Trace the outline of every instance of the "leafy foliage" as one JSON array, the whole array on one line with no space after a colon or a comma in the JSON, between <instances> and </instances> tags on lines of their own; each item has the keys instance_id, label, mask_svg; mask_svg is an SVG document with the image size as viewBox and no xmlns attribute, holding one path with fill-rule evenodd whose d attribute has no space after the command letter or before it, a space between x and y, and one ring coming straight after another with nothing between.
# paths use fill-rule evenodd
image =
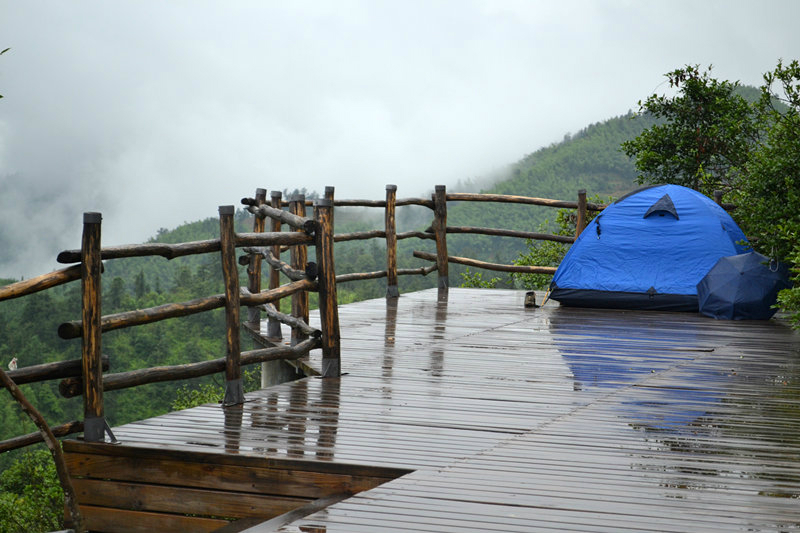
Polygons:
<instances>
[{"instance_id":1,"label":"leafy foliage","mask_svg":"<svg viewBox=\"0 0 800 533\"><path fill-rule=\"evenodd\" d=\"M674 183L710 194L716 189L730 191L738 180L739 172L746 162L752 145L758 140L760 133L753 109L744 97L737 93L738 82L718 81L710 76L711 67L702 72L698 66L687 66L665 74L671 86L680 90L679 95L672 97L654 94L639 104L639 113L663 120L644 131L634 139L622 143L623 150L629 157L635 157L640 183Z\"/></svg>"},{"instance_id":2,"label":"leafy foliage","mask_svg":"<svg viewBox=\"0 0 800 533\"><path fill-rule=\"evenodd\" d=\"M468 267L461 275L462 279L461 287L468 288L495 288L501 280L500 278L496 277L486 280L483 277L483 273L479 272L471 273Z\"/></svg>"},{"instance_id":3,"label":"leafy foliage","mask_svg":"<svg viewBox=\"0 0 800 533\"><path fill-rule=\"evenodd\" d=\"M59 530L63 527L64 497L59 483L51 454L46 448L25 452L20 459L0 474L0 533L35 533Z\"/></svg>"}]
</instances>

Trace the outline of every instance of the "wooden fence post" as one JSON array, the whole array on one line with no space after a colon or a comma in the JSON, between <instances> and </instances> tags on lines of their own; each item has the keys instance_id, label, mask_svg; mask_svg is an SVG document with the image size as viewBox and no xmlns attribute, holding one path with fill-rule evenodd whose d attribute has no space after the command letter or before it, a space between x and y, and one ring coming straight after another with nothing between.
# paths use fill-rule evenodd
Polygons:
<instances>
[{"instance_id":1,"label":"wooden fence post","mask_svg":"<svg viewBox=\"0 0 800 533\"><path fill-rule=\"evenodd\" d=\"M578 204L576 222L575 239L579 236L586 227L587 212L586 189L580 189L578 192Z\"/></svg>"},{"instance_id":2,"label":"wooden fence post","mask_svg":"<svg viewBox=\"0 0 800 533\"><path fill-rule=\"evenodd\" d=\"M278 340L282 338L281 325L277 319L273 318L269 318L268 323L267 337ZM270 290L277 289L280 285L280 271L275 267L271 267L270 272L270 279L269 286ZM271 207L278 209L283 208L281 203L282 195L281 191L271 191ZM271 219L271 232L281 232L281 221L276 219ZM281 252L281 245L274 245L272 248L273 255L280 260ZM281 312L280 299L273 302L277 310Z\"/></svg>"},{"instance_id":3,"label":"wooden fence post","mask_svg":"<svg viewBox=\"0 0 800 533\"><path fill-rule=\"evenodd\" d=\"M333 201L326 199L320 199L315 202L314 211L317 226L315 234L316 254L318 269L318 281L319 307L322 335L322 378L341 376L340 351L340 335L338 315L338 306L334 258Z\"/></svg>"},{"instance_id":4,"label":"wooden fence post","mask_svg":"<svg viewBox=\"0 0 800 533\"><path fill-rule=\"evenodd\" d=\"M386 298L392 298L399 297L397 270L397 249L396 226L396 196L397 186L389 183L386 187L385 225L386 239L387 261L387 287Z\"/></svg>"},{"instance_id":5,"label":"wooden fence post","mask_svg":"<svg viewBox=\"0 0 800 533\"><path fill-rule=\"evenodd\" d=\"M103 441L106 424L104 415L101 343L101 273L102 269L101 254L101 228L102 214L94 212L84 213L81 255L82 307L82 363L84 410L84 439L90 442Z\"/></svg>"},{"instance_id":6,"label":"wooden fence post","mask_svg":"<svg viewBox=\"0 0 800 533\"><path fill-rule=\"evenodd\" d=\"M446 193L446 187L443 185L436 185L433 197L434 207L434 215L433 228L435 236L437 252L438 289L448 289L449 285L448 255L446 237L447 216Z\"/></svg>"},{"instance_id":7,"label":"wooden fence post","mask_svg":"<svg viewBox=\"0 0 800 533\"><path fill-rule=\"evenodd\" d=\"M307 291L301 291L292 295L292 315L302 320L308 325L309 320L309 300ZM291 248L291 267L297 270L304 271L306 267L307 259L307 245L296 245ZM301 194L297 194L291 199L289 208L291 213L304 217L306 216L305 201L305 195ZM297 328L292 328L291 345L293 346L307 339L309 337ZM295 231L303 231L299 229Z\"/></svg>"},{"instance_id":8,"label":"wooden fence post","mask_svg":"<svg viewBox=\"0 0 800 533\"><path fill-rule=\"evenodd\" d=\"M251 254L248 271L248 289L251 294L258 294L261 290L262 266L262 258L261 254ZM256 331L260 331L260 311L258 307L248 307L248 322ZM253 225L253 233L259 233L265 231L266 222L265 217L256 216ZM266 204L266 189L258 188L255 194L256 207Z\"/></svg>"},{"instance_id":9,"label":"wooden fence post","mask_svg":"<svg viewBox=\"0 0 800 533\"><path fill-rule=\"evenodd\" d=\"M722 203L723 191L719 190L714 190L713 192L714 200L716 204L722 206Z\"/></svg>"},{"instance_id":10,"label":"wooden fence post","mask_svg":"<svg viewBox=\"0 0 800 533\"><path fill-rule=\"evenodd\" d=\"M225 370L226 376L226 382L223 406L229 406L243 403L244 398L240 364L240 294L239 278L236 257L234 222L235 206L219 206L220 224L221 262L225 288L226 344L227 349Z\"/></svg>"}]
</instances>

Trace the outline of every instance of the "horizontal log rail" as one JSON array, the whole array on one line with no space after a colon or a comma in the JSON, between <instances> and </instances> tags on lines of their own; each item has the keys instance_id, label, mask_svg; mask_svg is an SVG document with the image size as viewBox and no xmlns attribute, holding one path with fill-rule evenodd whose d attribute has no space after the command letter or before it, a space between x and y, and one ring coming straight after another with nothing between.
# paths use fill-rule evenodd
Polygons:
<instances>
[{"instance_id":1,"label":"horizontal log rail","mask_svg":"<svg viewBox=\"0 0 800 533\"><path fill-rule=\"evenodd\" d=\"M485 202L512 203L521 204L536 205L559 208L578 209L578 202L557 200L541 198L510 195L479 193L448 193L446 196L447 201L462 201ZM587 202L586 209L594 211L601 211L607 207L606 205Z\"/></svg>"},{"instance_id":2,"label":"horizontal log rail","mask_svg":"<svg viewBox=\"0 0 800 533\"><path fill-rule=\"evenodd\" d=\"M575 241L575 237L571 236L558 235L534 232L477 227L461 226L447 226L446 231L449 234L478 234L494 236L502 236L538 240L546 240L563 243L570 244Z\"/></svg>"},{"instance_id":3,"label":"horizontal log rail","mask_svg":"<svg viewBox=\"0 0 800 533\"><path fill-rule=\"evenodd\" d=\"M82 371L82 362L79 358L74 360L46 363L24 367L16 370L11 370L7 371L7 375L18 385L70 377L80 376ZM109 356L104 354L101 359L103 370L106 371L110 368L109 360Z\"/></svg>"},{"instance_id":4,"label":"horizontal log rail","mask_svg":"<svg viewBox=\"0 0 800 533\"><path fill-rule=\"evenodd\" d=\"M376 238L386 238L386 230L369 230L365 231L348 233L334 235L334 242L344 242L358 240L366 240Z\"/></svg>"},{"instance_id":5,"label":"horizontal log rail","mask_svg":"<svg viewBox=\"0 0 800 533\"><path fill-rule=\"evenodd\" d=\"M337 207L361 207L382 208L386 206L386 202L382 200L356 199L336 199L333 205ZM410 197L408 198L401 198L396 200L396 205L400 206L417 205L433 209L433 202L427 198ZM247 206L255 206L255 200L251 198L243 198L241 203ZM314 206L315 199L306 199L303 204L309 207ZM282 200L280 204L284 207L288 207L290 202L286 200Z\"/></svg>"},{"instance_id":6,"label":"horizontal log rail","mask_svg":"<svg viewBox=\"0 0 800 533\"><path fill-rule=\"evenodd\" d=\"M152 383L181 380L200 377L221 372L226 368L226 358L216 359L189 364L155 367L114 374L107 374L103 376L103 390L107 391L124 389ZM242 366L282 359L287 360L294 360L307 356L309 351L320 346L320 339L315 336L293 346L283 346L259 349L244 352L240 353L240 362ZM68 398L82 395L82 378L69 378L62 381L59 385L59 391L63 397Z\"/></svg>"},{"instance_id":7,"label":"horizontal log rail","mask_svg":"<svg viewBox=\"0 0 800 533\"><path fill-rule=\"evenodd\" d=\"M235 243L236 247L246 247L271 246L278 245L285 246L308 245L314 243L313 236L300 232L263 232L259 233L235 233Z\"/></svg>"},{"instance_id":8,"label":"horizontal log rail","mask_svg":"<svg viewBox=\"0 0 800 533\"><path fill-rule=\"evenodd\" d=\"M396 236L397 240L401 240L411 238L417 238L425 240L435 240L435 236L433 233L417 231L410 231L406 232L397 233Z\"/></svg>"},{"instance_id":9,"label":"horizontal log rail","mask_svg":"<svg viewBox=\"0 0 800 533\"><path fill-rule=\"evenodd\" d=\"M101 331L105 332L199 313L225 307L225 298L224 293L180 303L170 303L150 308L123 312L105 316L101 318ZM315 282L308 280L301 280L281 286L277 289L263 291L258 294L251 294L242 288L241 305L253 306L281 299L303 290L315 290ZM63 340L81 337L82 327L82 320L61 323L58 328L58 334Z\"/></svg>"},{"instance_id":10,"label":"horizontal log rail","mask_svg":"<svg viewBox=\"0 0 800 533\"><path fill-rule=\"evenodd\" d=\"M473 259L454 256L447 256L447 262L489 270L507 272L523 273L542 274L547 274L551 275L555 273L556 267L514 265L508 265L486 262ZM414 257L430 261L437 261L436 254L419 251L413 251Z\"/></svg>"},{"instance_id":11,"label":"horizontal log rail","mask_svg":"<svg viewBox=\"0 0 800 533\"><path fill-rule=\"evenodd\" d=\"M45 274L32 278L13 283L0 288L0 301L13 299L35 293L73 281L77 280L81 278L81 270L79 265L75 265L70 267Z\"/></svg>"},{"instance_id":12,"label":"horizontal log rail","mask_svg":"<svg viewBox=\"0 0 800 533\"><path fill-rule=\"evenodd\" d=\"M250 213L260 217L268 217L279 221L291 227L302 231L309 235L314 235L316 228L316 224L314 220L297 215L284 210L273 207L265 204L260 206L248 205L247 209ZM250 199L242 199L242 203L250 202Z\"/></svg>"},{"instance_id":13,"label":"horizontal log rail","mask_svg":"<svg viewBox=\"0 0 800 533\"><path fill-rule=\"evenodd\" d=\"M17 449L44 442L41 432L35 432L0 441L0 453ZM63 437L68 435L82 432L84 429L84 423L81 421L73 421L50 428L55 437Z\"/></svg>"},{"instance_id":14,"label":"horizontal log rail","mask_svg":"<svg viewBox=\"0 0 800 533\"><path fill-rule=\"evenodd\" d=\"M336 276L336 284L356 281L362 281L372 279L378 279L388 277L388 271L386 270L369 272L341 274ZM437 269L437 265L431 265L433 266L413 268L397 269L396 273L398 276L405 275L420 275L425 276Z\"/></svg>"},{"instance_id":15,"label":"horizontal log rail","mask_svg":"<svg viewBox=\"0 0 800 533\"><path fill-rule=\"evenodd\" d=\"M101 251L101 260L153 256L160 256L169 260L183 256L220 252L220 239L207 240L173 244L161 243L151 243L105 247ZM276 232L266 232L262 233L242 233L236 234L236 247L282 245L288 246L312 243L314 238L298 233ZM57 257L58 262L64 264L76 263L81 261L80 250L67 250L59 253ZM78 279L81 273L78 269Z\"/></svg>"}]
</instances>

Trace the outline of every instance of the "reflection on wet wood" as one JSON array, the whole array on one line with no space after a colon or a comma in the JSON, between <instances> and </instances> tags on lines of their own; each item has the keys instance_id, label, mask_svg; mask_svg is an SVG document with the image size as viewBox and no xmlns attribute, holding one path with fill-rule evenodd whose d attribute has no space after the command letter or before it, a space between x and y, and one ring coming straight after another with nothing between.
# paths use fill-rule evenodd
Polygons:
<instances>
[{"instance_id":1,"label":"reflection on wet wood","mask_svg":"<svg viewBox=\"0 0 800 533\"><path fill-rule=\"evenodd\" d=\"M692 314L570 309L550 303L540 308L524 308L524 291L436 289L340 307L343 376L335 379L306 379L251 393L238 413L210 404L113 429L121 445L68 442L65 446L86 507L109 513L99 478L113 479L112 494L126 494L124 512L166 513L153 505L164 485L186 493L181 511L196 517L244 517L247 504L266 510L263 520L345 490L355 495L323 510L280 527L277 531L550 531L780 531L800 528L800 337L778 322L723 322ZM234 505L229 491L240 491L248 496ZM202 490L221 494L219 504ZM209 502L205 513L197 512L200 502Z\"/></svg>"}]
</instances>

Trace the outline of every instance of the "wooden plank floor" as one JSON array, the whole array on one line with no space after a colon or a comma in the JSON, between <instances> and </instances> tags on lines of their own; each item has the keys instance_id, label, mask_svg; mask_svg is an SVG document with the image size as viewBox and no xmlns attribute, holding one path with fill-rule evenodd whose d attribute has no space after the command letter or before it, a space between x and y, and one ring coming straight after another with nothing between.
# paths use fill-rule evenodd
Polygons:
<instances>
[{"instance_id":1,"label":"wooden plank floor","mask_svg":"<svg viewBox=\"0 0 800 533\"><path fill-rule=\"evenodd\" d=\"M123 449L150 448L324 465L339 470L356 465L409 473L288 524L252 526L249 532L502 531L800 531L800 336L778 322L725 322L690 314L560 308L554 301L539 309L525 309L520 291L450 289L447 300L438 300L436 290L403 295L394 305L380 299L340 307L343 377L329 380L310 378L248 394L243 410L230 411L213 404L114 428Z\"/></svg>"}]
</instances>

